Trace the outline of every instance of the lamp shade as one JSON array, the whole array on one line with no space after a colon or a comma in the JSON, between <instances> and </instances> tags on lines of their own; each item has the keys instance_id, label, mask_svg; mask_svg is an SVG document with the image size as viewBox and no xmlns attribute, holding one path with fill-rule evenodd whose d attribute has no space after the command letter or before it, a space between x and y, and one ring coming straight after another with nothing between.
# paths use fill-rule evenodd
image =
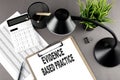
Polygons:
<instances>
[{"instance_id":1,"label":"lamp shade","mask_svg":"<svg viewBox=\"0 0 120 80\"><path fill-rule=\"evenodd\" d=\"M76 26L74 22L73 22L69 13L66 9L61 9L63 8L56 10L55 13L50 16L47 22L47 26L48 30L56 34L58 34L63 35L68 34L74 31L74 30Z\"/></svg>"}]
</instances>

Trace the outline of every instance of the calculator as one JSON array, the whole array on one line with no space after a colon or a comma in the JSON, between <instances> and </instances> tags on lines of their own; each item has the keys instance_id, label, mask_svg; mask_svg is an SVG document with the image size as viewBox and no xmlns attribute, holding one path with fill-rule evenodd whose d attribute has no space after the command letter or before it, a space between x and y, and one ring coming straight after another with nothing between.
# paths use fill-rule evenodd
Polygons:
<instances>
[{"instance_id":1,"label":"calculator","mask_svg":"<svg viewBox=\"0 0 120 80\"><path fill-rule=\"evenodd\" d=\"M7 21L8 25L8 29L10 33L12 43L14 47L15 51L15 52L19 52L24 51L30 48L37 46L39 44L35 34L35 31L32 25L31 20L28 19L28 15L26 14L23 15L12 19L11 19Z\"/></svg>"}]
</instances>

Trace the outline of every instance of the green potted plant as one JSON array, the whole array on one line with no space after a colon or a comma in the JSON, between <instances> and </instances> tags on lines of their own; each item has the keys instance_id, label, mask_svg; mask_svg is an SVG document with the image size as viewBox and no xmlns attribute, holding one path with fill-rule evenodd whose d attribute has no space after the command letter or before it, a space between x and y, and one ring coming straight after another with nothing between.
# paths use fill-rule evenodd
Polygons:
<instances>
[{"instance_id":1,"label":"green potted plant","mask_svg":"<svg viewBox=\"0 0 120 80\"><path fill-rule=\"evenodd\" d=\"M112 7L112 4L110 4L106 1L108 0L87 0L84 2L80 0L78 0L79 5L80 9L80 16L85 18L89 18L90 19L95 20L101 23L106 22L110 22L111 20L111 19L107 17L109 12ZM97 26L92 23L84 21L79 23L82 23L84 26L85 30L92 30L97 27Z\"/></svg>"}]
</instances>

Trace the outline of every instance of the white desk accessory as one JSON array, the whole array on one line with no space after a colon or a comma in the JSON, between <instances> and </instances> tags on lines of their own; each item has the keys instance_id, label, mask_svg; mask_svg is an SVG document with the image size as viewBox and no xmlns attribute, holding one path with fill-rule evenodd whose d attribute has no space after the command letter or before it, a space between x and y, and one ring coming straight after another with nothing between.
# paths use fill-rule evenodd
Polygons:
<instances>
[{"instance_id":1,"label":"white desk accessory","mask_svg":"<svg viewBox=\"0 0 120 80\"><path fill-rule=\"evenodd\" d=\"M22 52L20 52L16 53L14 49L14 47L12 43L10 34L8 30L8 26L7 21L4 21L0 26L0 57L1 63L6 70L12 77L14 80L17 80L19 72L20 67L22 62L24 61L25 62L25 64L22 72L21 79L22 80L33 80L33 78L31 74L28 66L26 65L25 58L31 54L32 54L42 49L48 45L47 43L35 30L33 31L37 37L38 43L39 43L38 46L33 47L29 49L25 50ZM19 16L21 15L19 14L21 13L17 12L16 13L12 15L9 19ZM24 26L28 25L32 25L30 24L29 23L29 22Z\"/></svg>"},{"instance_id":2,"label":"white desk accessory","mask_svg":"<svg viewBox=\"0 0 120 80\"><path fill-rule=\"evenodd\" d=\"M8 23L8 30L9 30L12 42L13 45L16 52L20 52L28 49L39 45L38 41L35 34L35 31L30 20L28 20L28 18L27 14L24 14L24 15L14 18L11 19L7 21Z\"/></svg>"}]
</instances>

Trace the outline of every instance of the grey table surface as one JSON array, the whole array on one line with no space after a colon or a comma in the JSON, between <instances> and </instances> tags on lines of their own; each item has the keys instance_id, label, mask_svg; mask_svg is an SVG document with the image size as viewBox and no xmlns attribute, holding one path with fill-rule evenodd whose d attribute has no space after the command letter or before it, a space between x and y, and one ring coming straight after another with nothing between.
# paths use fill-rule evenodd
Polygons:
<instances>
[{"instance_id":1,"label":"grey table surface","mask_svg":"<svg viewBox=\"0 0 120 80\"><path fill-rule=\"evenodd\" d=\"M78 21L75 21L77 25L76 28L74 32L70 34L65 36L61 36L53 34L46 28L42 29L37 29L37 30L39 33L49 44L62 39L68 36L73 36L77 43L78 43L79 47L84 55L89 65L93 71L94 74L97 80L120 80L120 65L111 68L105 67L102 66L97 63L93 55L93 50L96 43L101 39L105 37L111 37L111 35L106 31L99 27L98 26L95 30L87 32L82 29L81 26ZM0 0L0 23L1 23L10 16L16 11L19 11L20 13L24 13L26 12L29 5L34 2L39 1L44 2L49 6L50 10L52 13L56 10L60 8L64 8L68 10L72 16L73 15L79 16L79 6L77 4L77 0ZM120 22L120 10L119 6L120 4L120 0L107 0L113 3L113 6L110 12L109 17L112 18L113 21L114 22L110 23L105 24L112 29L114 31L118 38L119 41L120 39L120 26L119 28ZM2 66L0 63L0 80L13 80L9 74L7 72ZM83 40L84 37L87 37L92 39L92 40L89 44L85 44Z\"/></svg>"}]
</instances>

